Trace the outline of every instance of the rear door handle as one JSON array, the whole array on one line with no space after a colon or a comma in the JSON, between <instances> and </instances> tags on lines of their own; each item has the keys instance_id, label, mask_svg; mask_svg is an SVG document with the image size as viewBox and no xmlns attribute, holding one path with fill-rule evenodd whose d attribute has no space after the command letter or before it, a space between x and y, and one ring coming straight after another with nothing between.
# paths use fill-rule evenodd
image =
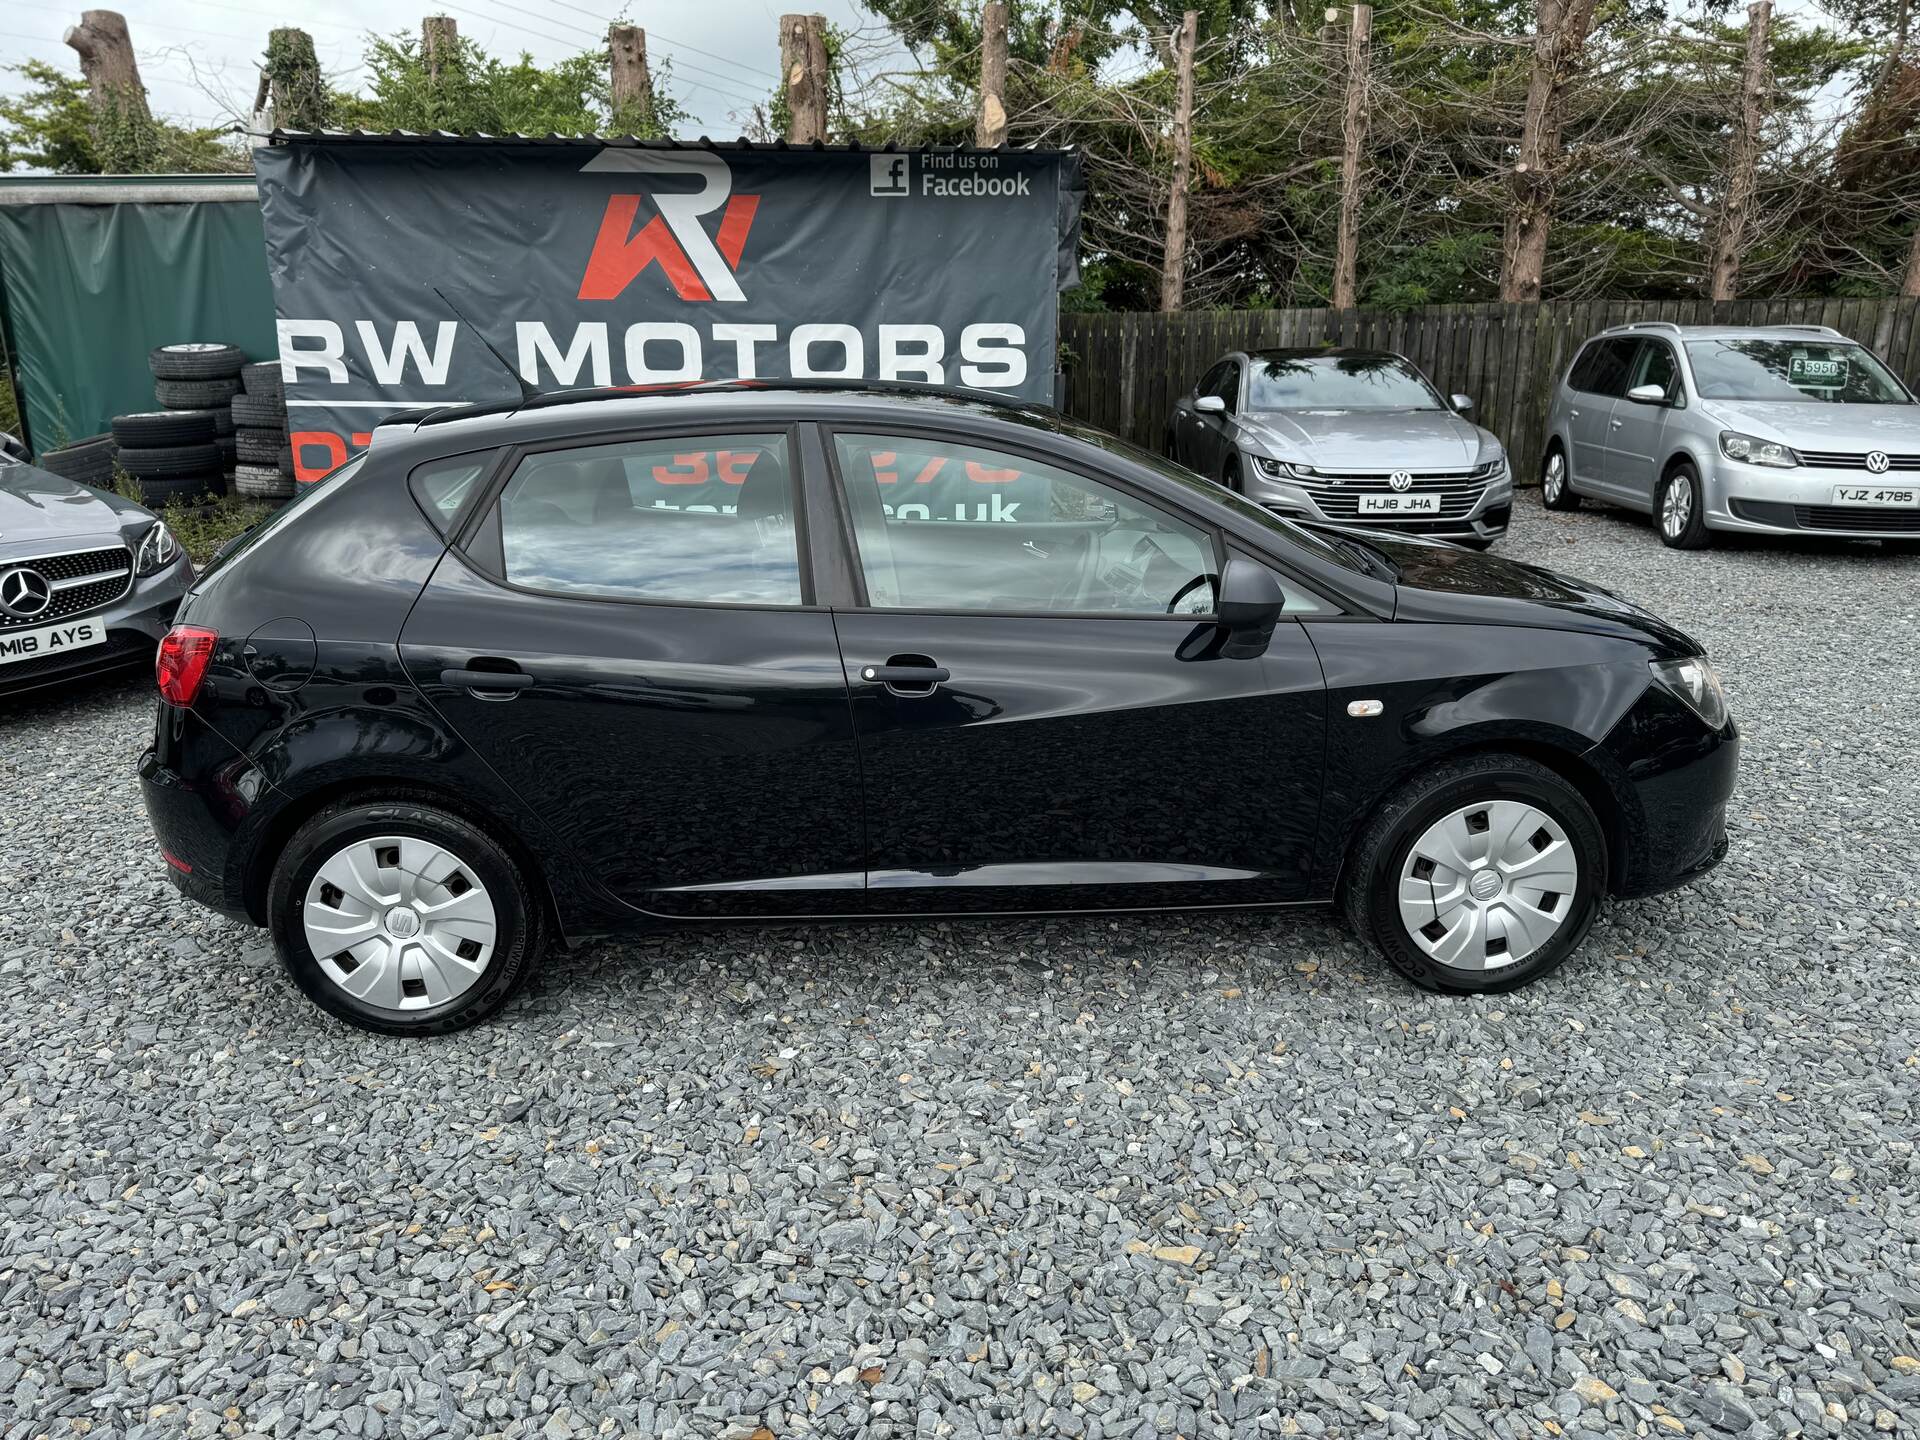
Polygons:
<instances>
[{"instance_id":1,"label":"rear door handle","mask_svg":"<svg viewBox=\"0 0 1920 1440\"><path fill-rule=\"evenodd\" d=\"M862 680L892 687L924 687L929 690L936 685L948 681L952 676L946 667L890 664L864 666L860 672Z\"/></svg>"},{"instance_id":2,"label":"rear door handle","mask_svg":"<svg viewBox=\"0 0 1920 1440\"><path fill-rule=\"evenodd\" d=\"M454 688L463 688L477 692L515 692L533 687L534 679L531 675L518 672L503 672L463 669L444 669L440 676L442 684ZM499 698L511 698L502 694Z\"/></svg>"},{"instance_id":3,"label":"rear door handle","mask_svg":"<svg viewBox=\"0 0 1920 1440\"><path fill-rule=\"evenodd\" d=\"M1616 429L1621 428L1623 422L1618 419L1612 419L1609 423L1611 429Z\"/></svg>"},{"instance_id":4,"label":"rear door handle","mask_svg":"<svg viewBox=\"0 0 1920 1440\"><path fill-rule=\"evenodd\" d=\"M1582 412L1577 408L1573 408L1568 411L1571 418L1579 418Z\"/></svg>"}]
</instances>

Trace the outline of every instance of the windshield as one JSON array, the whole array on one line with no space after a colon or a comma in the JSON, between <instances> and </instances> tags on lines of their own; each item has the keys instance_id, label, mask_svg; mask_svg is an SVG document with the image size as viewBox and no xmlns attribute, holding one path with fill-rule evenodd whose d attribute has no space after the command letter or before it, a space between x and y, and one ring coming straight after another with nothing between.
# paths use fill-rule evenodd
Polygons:
<instances>
[{"instance_id":1,"label":"windshield","mask_svg":"<svg viewBox=\"0 0 1920 1440\"><path fill-rule=\"evenodd\" d=\"M1370 574L1373 570L1347 550L1330 543L1325 537L1277 515L1174 461L1099 429L1063 419L1061 430L1148 468L1274 532L1319 559L1353 573Z\"/></svg>"},{"instance_id":2,"label":"windshield","mask_svg":"<svg viewBox=\"0 0 1920 1440\"><path fill-rule=\"evenodd\" d=\"M1247 406L1249 410L1434 410L1447 408L1439 395L1414 367L1395 356L1367 354L1253 358L1250 367Z\"/></svg>"},{"instance_id":3,"label":"windshield","mask_svg":"<svg viewBox=\"0 0 1920 1440\"><path fill-rule=\"evenodd\" d=\"M1700 397L1710 399L1867 404L1911 404L1905 389L1870 352L1854 344L1768 338L1689 341L1686 346Z\"/></svg>"}]
</instances>

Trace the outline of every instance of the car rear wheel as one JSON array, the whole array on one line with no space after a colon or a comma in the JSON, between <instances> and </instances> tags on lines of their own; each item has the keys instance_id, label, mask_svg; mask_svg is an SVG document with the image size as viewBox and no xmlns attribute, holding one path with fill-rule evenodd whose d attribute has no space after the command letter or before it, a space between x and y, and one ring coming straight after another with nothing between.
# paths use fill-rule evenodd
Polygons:
<instances>
[{"instance_id":1,"label":"car rear wheel","mask_svg":"<svg viewBox=\"0 0 1920 1440\"><path fill-rule=\"evenodd\" d=\"M1445 763L1410 784L1380 810L1355 847L1345 891L1345 908L1352 927L1404 976L1425 989L1458 994L1513 990L1554 970L1580 945L1590 927L1606 883L1606 847L1598 821L1578 790L1548 768L1518 755L1483 755Z\"/></svg>"},{"instance_id":2,"label":"car rear wheel","mask_svg":"<svg viewBox=\"0 0 1920 1440\"><path fill-rule=\"evenodd\" d=\"M1656 522L1662 542L1670 548L1691 550L1705 548L1709 542L1699 480L1690 463L1676 466L1662 481L1656 512Z\"/></svg>"},{"instance_id":3,"label":"car rear wheel","mask_svg":"<svg viewBox=\"0 0 1920 1440\"><path fill-rule=\"evenodd\" d=\"M1571 489L1564 451L1557 444L1547 453L1542 466L1542 501L1547 509L1558 511L1571 511L1579 508L1580 496Z\"/></svg>"},{"instance_id":4,"label":"car rear wheel","mask_svg":"<svg viewBox=\"0 0 1920 1440\"><path fill-rule=\"evenodd\" d=\"M276 863L269 891L269 922L281 959L300 988L326 1011L364 1029L397 1035L449 1033L475 1025L499 1011L534 966L545 943L545 915L520 864L500 844L466 819L428 803L405 800L345 802L322 811L297 830Z\"/></svg>"}]
</instances>

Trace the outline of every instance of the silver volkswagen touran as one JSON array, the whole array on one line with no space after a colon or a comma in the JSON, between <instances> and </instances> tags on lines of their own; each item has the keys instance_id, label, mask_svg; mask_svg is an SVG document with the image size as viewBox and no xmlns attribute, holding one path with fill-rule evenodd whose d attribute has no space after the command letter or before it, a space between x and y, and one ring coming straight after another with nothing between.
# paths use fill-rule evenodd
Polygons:
<instances>
[{"instance_id":1,"label":"silver volkswagen touran","mask_svg":"<svg viewBox=\"0 0 1920 1440\"><path fill-rule=\"evenodd\" d=\"M1166 455L1288 518L1440 537L1483 549L1507 531L1512 509L1512 482L1505 453L1494 435L1463 417L1473 402L1466 395L1443 396L1409 360L1391 353L1344 349L1237 352L1219 360L1173 409L1163 444Z\"/></svg>"},{"instance_id":2,"label":"silver volkswagen touran","mask_svg":"<svg viewBox=\"0 0 1920 1440\"><path fill-rule=\"evenodd\" d=\"M1712 531L1874 538L1906 545L1920 540L1920 402L1871 352L1827 326L1745 328L1638 322L1604 332L1583 344L1553 395L1542 463L1542 499L1549 509L1572 509L1586 496L1648 513L1668 547L1704 548Z\"/></svg>"}]
</instances>

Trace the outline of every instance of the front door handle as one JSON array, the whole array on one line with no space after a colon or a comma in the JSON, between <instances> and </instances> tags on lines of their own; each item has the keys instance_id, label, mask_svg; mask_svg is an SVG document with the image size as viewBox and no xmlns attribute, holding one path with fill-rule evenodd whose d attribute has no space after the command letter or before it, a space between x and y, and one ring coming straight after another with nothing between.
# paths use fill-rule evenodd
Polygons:
<instances>
[{"instance_id":1,"label":"front door handle","mask_svg":"<svg viewBox=\"0 0 1920 1440\"><path fill-rule=\"evenodd\" d=\"M1609 422L1610 429L1617 429L1622 427L1623 422L1618 419L1614 419Z\"/></svg>"},{"instance_id":2,"label":"front door handle","mask_svg":"<svg viewBox=\"0 0 1920 1440\"><path fill-rule=\"evenodd\" d=\"M1582 412L1577 408L1573 408L1568 411L1571 418L1579 418Z\"/></svg>"},{"instance_id":3,"label":"front door handle","mask_svg":"<svg viewBox=\"0 0 1920 1440\"><path fill-rule=\"evenodd\" d=\"M504 672L463 669L444 669L440 676L442 684L454 688L464 688L490 699L512 699L512 693L532 687L534 683L533 676L519 672Z\"/></svg>"},{"instance_id":4,"label":"front door handle","mask_svg":"<svg viewBox=\"0 0 1920 1440\"><path fill-rule=\"evenodd\" d=\"M930 693L934 686L948 681L952 676L946 667L896 664L890 663L864 666L860 673L864 681L926 693Z\"/></svg>"}]
</instances>

